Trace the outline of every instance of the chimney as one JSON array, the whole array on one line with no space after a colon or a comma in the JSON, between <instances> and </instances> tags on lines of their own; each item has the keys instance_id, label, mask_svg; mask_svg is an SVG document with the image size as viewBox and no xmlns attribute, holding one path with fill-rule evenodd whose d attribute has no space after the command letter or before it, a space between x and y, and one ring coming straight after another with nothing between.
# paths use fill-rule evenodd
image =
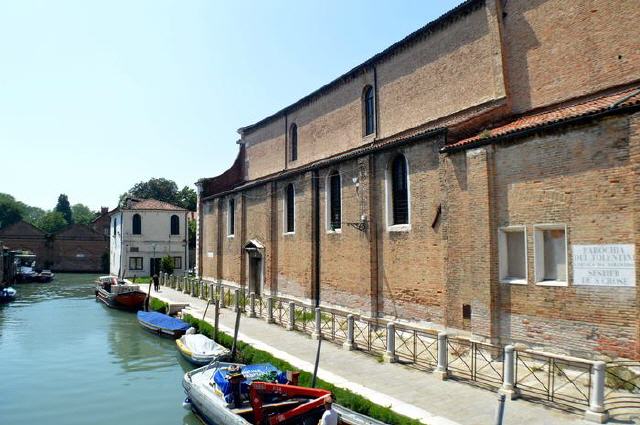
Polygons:
<instances>
[{"instance_id":1,"label":"chimney","mask_svg":"<svg viewBox=\"0 0 640 425\"><path fill-rule=\"evenodd\" d=\"M108 207L101 207L101 215L107 214L109 210Z\"/></svg>"}]
</instances>

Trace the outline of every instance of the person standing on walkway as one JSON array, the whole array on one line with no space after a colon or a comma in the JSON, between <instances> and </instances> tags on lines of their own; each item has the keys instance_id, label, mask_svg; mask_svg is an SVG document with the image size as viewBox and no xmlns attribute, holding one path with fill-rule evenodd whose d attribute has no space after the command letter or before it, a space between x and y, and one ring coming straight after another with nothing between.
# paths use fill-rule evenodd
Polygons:
<instances>
[{"instance_id":1,"label":"person standing on walkway","mask_svg":"<svg viewBox=\"0 0 640 425\"><path fill-rule=\"evenodd\" d=\"M159 278L157 274L154 274L153 278L154 290L157 292L159 292L160 285L159 284Z\"/></svg>"},{"instance_id":2,"label":"person standing on walkway","mask_svg":"<svg viewBox=\"0 0 640 425\"><path fill-rule=\"evenodd\" d=\"M332 395L327 395L324 400L325 411L322 416L320 422L319 420L319 425L338 425L338 415L332 407Z\"/></svg>"}]
</instances>

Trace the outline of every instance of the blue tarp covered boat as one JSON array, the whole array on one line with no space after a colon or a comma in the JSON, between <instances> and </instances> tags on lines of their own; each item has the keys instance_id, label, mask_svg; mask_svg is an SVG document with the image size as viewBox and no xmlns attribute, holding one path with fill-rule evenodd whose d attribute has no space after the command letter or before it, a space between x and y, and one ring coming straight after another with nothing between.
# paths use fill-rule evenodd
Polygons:
<instances>
[{"instance_id":1,"label":"blue tarp covered boat","mask_svg":"<svg viewBox=\"0 0 640 425\"><path fill-rule=\"evenodd\" d=\"M189 324L179 319L157 312L151 312L137 311L137 317L138 321L144 328L161 336L166 336L174 338L178 338L183 335L190 326Z\"/></svg>"}]
</instances>

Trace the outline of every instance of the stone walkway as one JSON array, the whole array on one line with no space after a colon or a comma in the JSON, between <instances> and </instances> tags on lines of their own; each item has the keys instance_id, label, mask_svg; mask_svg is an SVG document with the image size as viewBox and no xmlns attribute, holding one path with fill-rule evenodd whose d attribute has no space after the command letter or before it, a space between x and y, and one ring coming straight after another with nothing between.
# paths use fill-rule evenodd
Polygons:
<instances>
[{"instance_id":1,"label":"stone walkway","mask_svg":"<svg viewBox=\"0 0 640 425\"><path fill-rule=\"evenodd\" d=\"M319 378L363 396L377 404L390 407L396 412L432 425L495 425L496 393L461 382L441 381L433 374L396 364L381 364L375 357L356 351L347 351L330 342L322 341ZM287 330L277 325L267 323L261 319L251 319L243 315L240 326L239 339L290 363L301 370L312 372L318 343L305 334ZM564 412L523 400L506 401L504 425L581 425L591 424L578 415ZM207 302L163 286L160 292L151 294L164 302L189 304L185 312L201 318ZM232 309L221 309L220 329L232 335L236 315ZM206 320L213 323L213 308L209 307Z\"/></svg>"}]
</instances>

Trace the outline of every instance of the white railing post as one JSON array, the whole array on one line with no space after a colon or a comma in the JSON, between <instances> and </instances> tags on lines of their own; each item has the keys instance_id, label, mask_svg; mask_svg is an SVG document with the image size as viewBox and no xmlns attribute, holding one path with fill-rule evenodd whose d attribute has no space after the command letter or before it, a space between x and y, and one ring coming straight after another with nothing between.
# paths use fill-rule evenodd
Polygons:
<instances>
[{"instance_id":1,"label":"white railing post","mask_svg":"<svg viewBox=\"0 0 640 425\"><path fill-rule=\"evenodd\" d=\"M189 292L190 296L194 297L195 295L195 290L194 279L187 278L189 282Z\"/></svg>"},{"instance_id":2,"label":"white railing post","mask_svg":"<svg viewBox=\"0 0 640 425\"><path fill-rule=\"evenodd\" d=\"M251 292L253 293L250 293L250 310L249 317L251 318L255 318L257 317L256 312L256 302L255 293Z\"/></svg>"},{"instance_id":3,"label":"white railing post","mask_svg":"<svg viewBox=\"0 0 640 425\"><path fill-rule=\"evenodd\" d=\"M387 348L383 356L384 361L390 363L394 363L398 360L397 356L395 352L395 325L392 321L386 325L387 332L386 339L387 344Z\"/></svg>"},{"instance_id":4,"label":"white railing post","mask_svg":"<svg viewBox=\"0 0 640 425\"><path fill-rule=\"evenodd\" d=\"M446 380L448 377L448 353L447 334L444 332L440 332L438 335L438 355L437 362L438 364L435 372L438 377L442 380Z\"/></svg>"},{"instance_id":5,"label":"white railing post","mask_svg":"<svg viewBox=\"0 0 640 425\"><path fill-rule=\"evenodd\" d=\"M273 297L269 296L267 299L267 316L266 321L271 324L275 323L274 316L273 318L274 301Z\"/></svg>"},{"instance_id":6,"label":"white railing post","mask_svg":"<svg viewBox=\"0 0 640 425\"><path fill-rule=\"evenodd\" d=\"M313 333L312 334L312 339L317 340L322 338L322 318L321 311L320 307L316 307L315 310L315 328Z\"/></svg>"},{"instance_id":7,"label":"white railing post","mask_svg":"<svg viewBox=\"0 0 640 425\"><path fill-rule=\"evenodd\" d=\"M209 284L209 299L212 301L216 300L215 299L215 288L214 284Z\"/></svg>"},{"instance_id":8,"label":"white railing post","mask_svg":"<svg viewBox=\"0 0 640 425\"><path fill-rule=\"evenodd\" d=\"M515 357L514 346L508 344L504 349L504 355L503 362L504 366L503 381L502 387L500 388L499 392L507 397L512 400L518 397L518 392L515 386L514 378L515 376Z\"/></svg>"},{"instance_id":9,"label":"white railing post","mask_svg":"<svg viewBox=\"0 0 640 425\"><path fill-rule=\"evenodd\" d=\"M289 323L287 327L287 330L291 331L295 330L295 302L289 302Z\"/></svg>"},{"instance_id":10,"label":"white railing post","mask_svg":"<svg viewBox=\"0 0 640 425\"><path fill-rule=\"evenodd\" d=\"M237 312L240 310L240 291L239 289L235 289L234 298L234 312L238 313Z\"/></svg>"},{"instance_id":11,"label":"white railing post","mask_svg":"<svg viewBox=\"0 0 640 425\"><path fill-rule=\"evenodd\" d=\"M225 290L223 286L221 284L219 287L220 304L220 308L225 308L226 304L225 303L225 293L224 295Z\"/></svg>"},{"instance_id":12,"label":"white railing post","mask_svg":"<svg viewBox=\"0 0 640 425\"><path fill-rule=\"evenodd\" d=\"M591 383L592 385L590 397L590 404L588 409L585 413L585 419L591 422L600 423L606 423L609 417L608 413L604 407L604 393L606 369L606 364L602 361L595 361L592 367L592 372Z\"/></svg>"},{"instance_id":13,"label":"white railing post","mask_svg":"<svg viewBox=\"0 0 640 425\"><path fill-rule=\"evenodd\" d=\"M343 348L349 351L350 351L354 350L355 346L354 345L354 318L353 314L348 314L347 317L347 335L346 340L343 344Z\"/></svg>"}]
</instances>

